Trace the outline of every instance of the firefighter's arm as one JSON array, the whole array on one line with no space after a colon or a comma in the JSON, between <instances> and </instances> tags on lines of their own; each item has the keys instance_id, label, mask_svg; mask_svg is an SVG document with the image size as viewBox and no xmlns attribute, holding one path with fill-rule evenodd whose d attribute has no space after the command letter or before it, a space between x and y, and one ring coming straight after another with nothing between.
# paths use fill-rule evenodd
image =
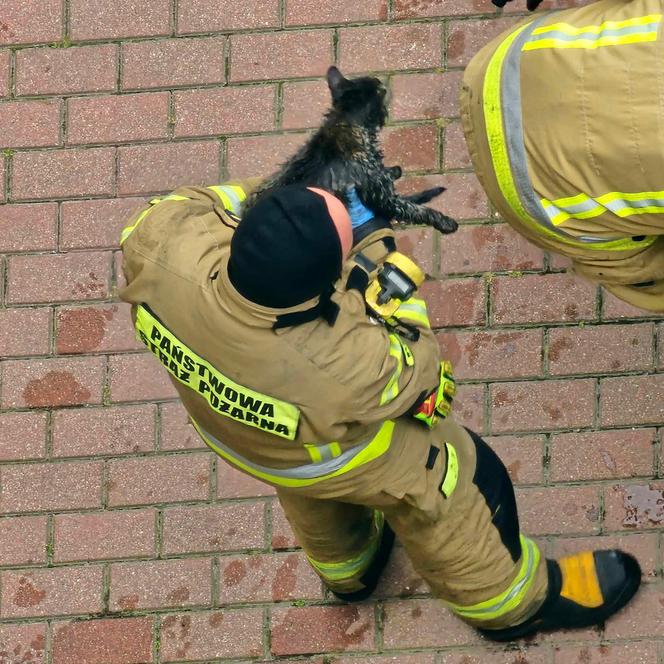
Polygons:
<instances>
[{"instance_id":1,"label":"firefighter's arm","mask_svg":"<svg viewBox=\"0 0 664 664\"><path fill-rule=\"evenodd\" d=\"M168 196L181 196L185 198L202 201L230 212L234 215L241 217L244 203L251 193L256 190L262 181L262 178L255 177L238 180L230 180L217 185L212 185L205 187L194 187L184 186L176 189Z\"/></svg>"}]
</instances>

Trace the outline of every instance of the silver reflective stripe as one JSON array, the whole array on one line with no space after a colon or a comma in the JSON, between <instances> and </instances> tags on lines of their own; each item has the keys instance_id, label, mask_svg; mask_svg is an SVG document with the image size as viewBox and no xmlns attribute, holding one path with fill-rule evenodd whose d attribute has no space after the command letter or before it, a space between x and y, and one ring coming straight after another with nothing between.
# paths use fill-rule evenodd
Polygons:
<instances>
[{"instance_id":1,"label":"silver reflective stripe","mask_svg":"<svg viewBox=\"0 0 664 664\"><path fill-rule=\"evenodd\" d=\"M664 207L664 199L659 198L650 198L652 199L632 200L615 199L602 204L608 209L617 214L622 210L627 209L634 209L643 208L651 206L660 207Z\"/></svg>"},{"instance_id":2,"label":"silver reflective stripe","mask_svg":"<svg viewBox=\"0 0 664 664\"><path fill-rule=\"evenodd\" d=\"M573 204L567 204L563 205L559 202L557 203L559 207L558 209L555 205L552 205L553 208L560 211L564 211L572 215L595 210L600 206L593 199L589 198L587 200Z\"/></svg>"},{"instance_id":3,"label":"silver reflective stripe","mask_svg":"<svg viewBox=\"0 0 664 664\"><path fill-rule=\"evenodd\" d=\"M659 19L650 23L641 25L629 26L621 28L606 28L598 32L594 31L581 32L576 34L570 34L566 32L558 30L547 31L533 36L529 41L532 43L542 40L552 39L571 42L580 40L597 41L604 38L624 36L632 34L637 34L650 33L657 29L659 24Z\"/></svg>"},{"instance_id":4,"label":"silver reflective stripe","mask_svg":"<svg viewBox=\"0 0 664 664\"><path fill-rule=\"evenodd\" d=\"M325 444L327 445L317 446L317 449L320 454L323 461L328 461L335 458L333 453L331 444Z\"/></svg>"},{"instance_id":5,"label":"silver reflective stripe","mask_svg":"<svg viewBox=\"0 0 664 664\"><path fill-rule=\"evenodd\" d=\"M513 41L503 62L501 82L501 100L503 115L503 126L511 170L516 188L523 207L531 217L559 236L586 243L605 242L621 238L597 238L593 236L577 236L567 233L553 224L540 199L533 188L529 173L524 138L522 116L520 67L523 46L531 38L533 31L549 16L545 14L539 19L527 26Z\"/></svg>"},{"instance_id":6,"label":"silver reflective stripe","mask_svg":"<svg viewBox=\"0 0 664 664\"><path fill-rule=\"evenodd\" d=\"M222 185L224 192L230 200L232 205L232 212L237 215L239 215L241 208L241 201L237 194L231 187Z\"/></svg>"},{"instance_id":7,"label":"silver reflective stripe","mask_svg":"<svg viewBox=\"0 0 664 664\"><path fill-rule=\"evenodd\" d=\"M258 472L288 479L312 479L335 472L348 463L371 443L372 441L350 448L337 457L322 462L309 464L286 469L277 469L263 466L250 461L225 445L215 437L197 424L201 433L217 447L232 458Z\"/></svg>"}]
</instances>

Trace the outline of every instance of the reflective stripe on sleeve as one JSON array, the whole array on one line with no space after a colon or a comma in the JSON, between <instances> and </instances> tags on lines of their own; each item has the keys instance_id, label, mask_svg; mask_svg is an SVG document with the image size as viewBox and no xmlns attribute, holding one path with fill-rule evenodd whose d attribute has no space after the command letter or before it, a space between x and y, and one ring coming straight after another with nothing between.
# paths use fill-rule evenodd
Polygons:
<instances>
[{"instance_id":1,"label":"reflective stripe on sleeve","mask_svg":"<svg viewBox=\"0 0 664 664\"><path fill-rule=\"evenodd\" d=\"M239 215L241 211L241 204L246 198L246 194L240 185L214 185L207 188L214 192L219 198L226 209L232 211L235 215Z\"/></svg>"},{"instance_id":2,"label":"reflective stripe on sleeve","mask_svg":"<svg viewBox=\"0 0 664 664\"><path fill-rule=\"evenodd\" d=\"M541 555L537 546L531 539L520 535L520 539L522 551L521 564L518 574L507 589L499 595L483 602L470 606L461 606L446 602L450 609L458 615L470 619L488 621L505 615L516 608L525 598L535 578Z\"/></svg>"},{"instance_id":3,"label":"reflective stripe on sleeve","mask_svg":"<svg viewBox=\"0 0 664 664\"><path fill-rule=\"evenodd\" d=\"M163 198L158 198L152 199L149 203L149 207L142 212L131 226L127 226L122 230L120 238L120 247L123 243L136 228L140 223L154 208L157 204L169 201L177 201L188 200L188 197L172 194L171 194Z\"/></svg>"},{"instance_id":4,"label":"reflective stripe on sleeve","mask_svg":"<svg viewBox=\"0 0 664 664\"><path fill-rule=\"evenodd\" d=\"M419 298L412 297L401 303L393 315L396 318L400 320L409 320L430 329L430 324L426 304L424 300Z\"/></svg>"},{"instance_id":5,"label":"reflective stripe on sleeve","mask_svg":"<svg viewBox=\"0 0 664 664\"><path fill-rule=\"evenodd\" d=\"M396 366L394 371L387 384L383 390L381 395L380 402L381 406L389 403L395 399L399 393L399 382L403 369L403 353L401 344L396 334L389 334L390 347L388 354L396 360Z\"/></svg>"}]
</instances>

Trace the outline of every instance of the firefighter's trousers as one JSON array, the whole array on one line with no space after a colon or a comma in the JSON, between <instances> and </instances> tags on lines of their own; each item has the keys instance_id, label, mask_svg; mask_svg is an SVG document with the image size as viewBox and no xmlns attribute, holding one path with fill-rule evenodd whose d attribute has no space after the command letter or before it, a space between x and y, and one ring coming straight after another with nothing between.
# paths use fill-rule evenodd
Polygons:
<instances>
[{"instance_id":1,"label":"firefighter's trousers","mask_svg":"<svg viewBox=\"0 0 664 664\"><path fill-rule=\"evenodd\" d=\"M441 599L461 618L472 625L495 629L518 624L532 615L544 601L548 584L545 561L534 542L520 533L512 483L503 464L483 440L449 419L438 425L431 447L424 456L414 451L405 463L402 458L398 479L385 483L367 471L356 475L355 483L340 500L326 497L324 487L320 485L320 496L310 491L305 494L296 490L279 488L278 497L297 538L314 568L329 588L341 592L353 592L363 588L361 580L379 544L383 517L388 522L403 545L416 570L429 585L434 595Z\"/></svg>"}]
</instances>

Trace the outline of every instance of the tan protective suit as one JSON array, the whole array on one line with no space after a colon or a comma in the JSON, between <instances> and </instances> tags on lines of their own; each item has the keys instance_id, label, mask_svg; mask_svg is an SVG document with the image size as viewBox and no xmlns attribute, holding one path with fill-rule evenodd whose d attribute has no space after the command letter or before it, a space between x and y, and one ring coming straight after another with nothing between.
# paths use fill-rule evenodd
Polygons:
<instances>
[{"instance_id":1,"label":"tan protective suit","mask_svg":"<svg viewBox=\"0 0 664 664\"><path fill-rule=\"evenodd\" d=\"M267 309L247 301L233 287L226 272L231 238L241 212L241 201L256 181L205 188L183 187L135 216L123 233L124 270L128 284L120 296L131 303L139 337L167 369L183 403L206 443L232 465L277 487L278 497L309 560L329 587L343 593L363 589L361 580L378 545L384 515L432 591L470 623L496 628L520 623L539 607L547 590L546 566L534 542L520 536L512 487L505 470L488 446L449 419L430 430L410 415L411 406L437 386L439 375L438 345L426 322L418 325L422 336L415 342L401 339L367 316L363 294L344 285L354 262L349 259L332 297L341 310L333 327L321 319L274 330L277 316L310 308L312 301L288 310ZM391 230L384 228L354 247L379 264L387 252L382 238L394 238Z\"/></svg>"},{"instance_id":2,"label":"tan protective suit","mask_svg":"<svg viewBox=\"0 0 664 664\"><path fill-rule=\"evenodd\" d=\"M661 0L603 0L588 6L553 12L538 12L493 40L474 57L465 72L461 98L461 115L473 165L486 192L498 211L517 231L542 248L571 257L575 272L602 284L617 297L644 309L664 312L664 123L662 113L664 78L660 72L664 54Z\"/></svg>"}]
</instances>

